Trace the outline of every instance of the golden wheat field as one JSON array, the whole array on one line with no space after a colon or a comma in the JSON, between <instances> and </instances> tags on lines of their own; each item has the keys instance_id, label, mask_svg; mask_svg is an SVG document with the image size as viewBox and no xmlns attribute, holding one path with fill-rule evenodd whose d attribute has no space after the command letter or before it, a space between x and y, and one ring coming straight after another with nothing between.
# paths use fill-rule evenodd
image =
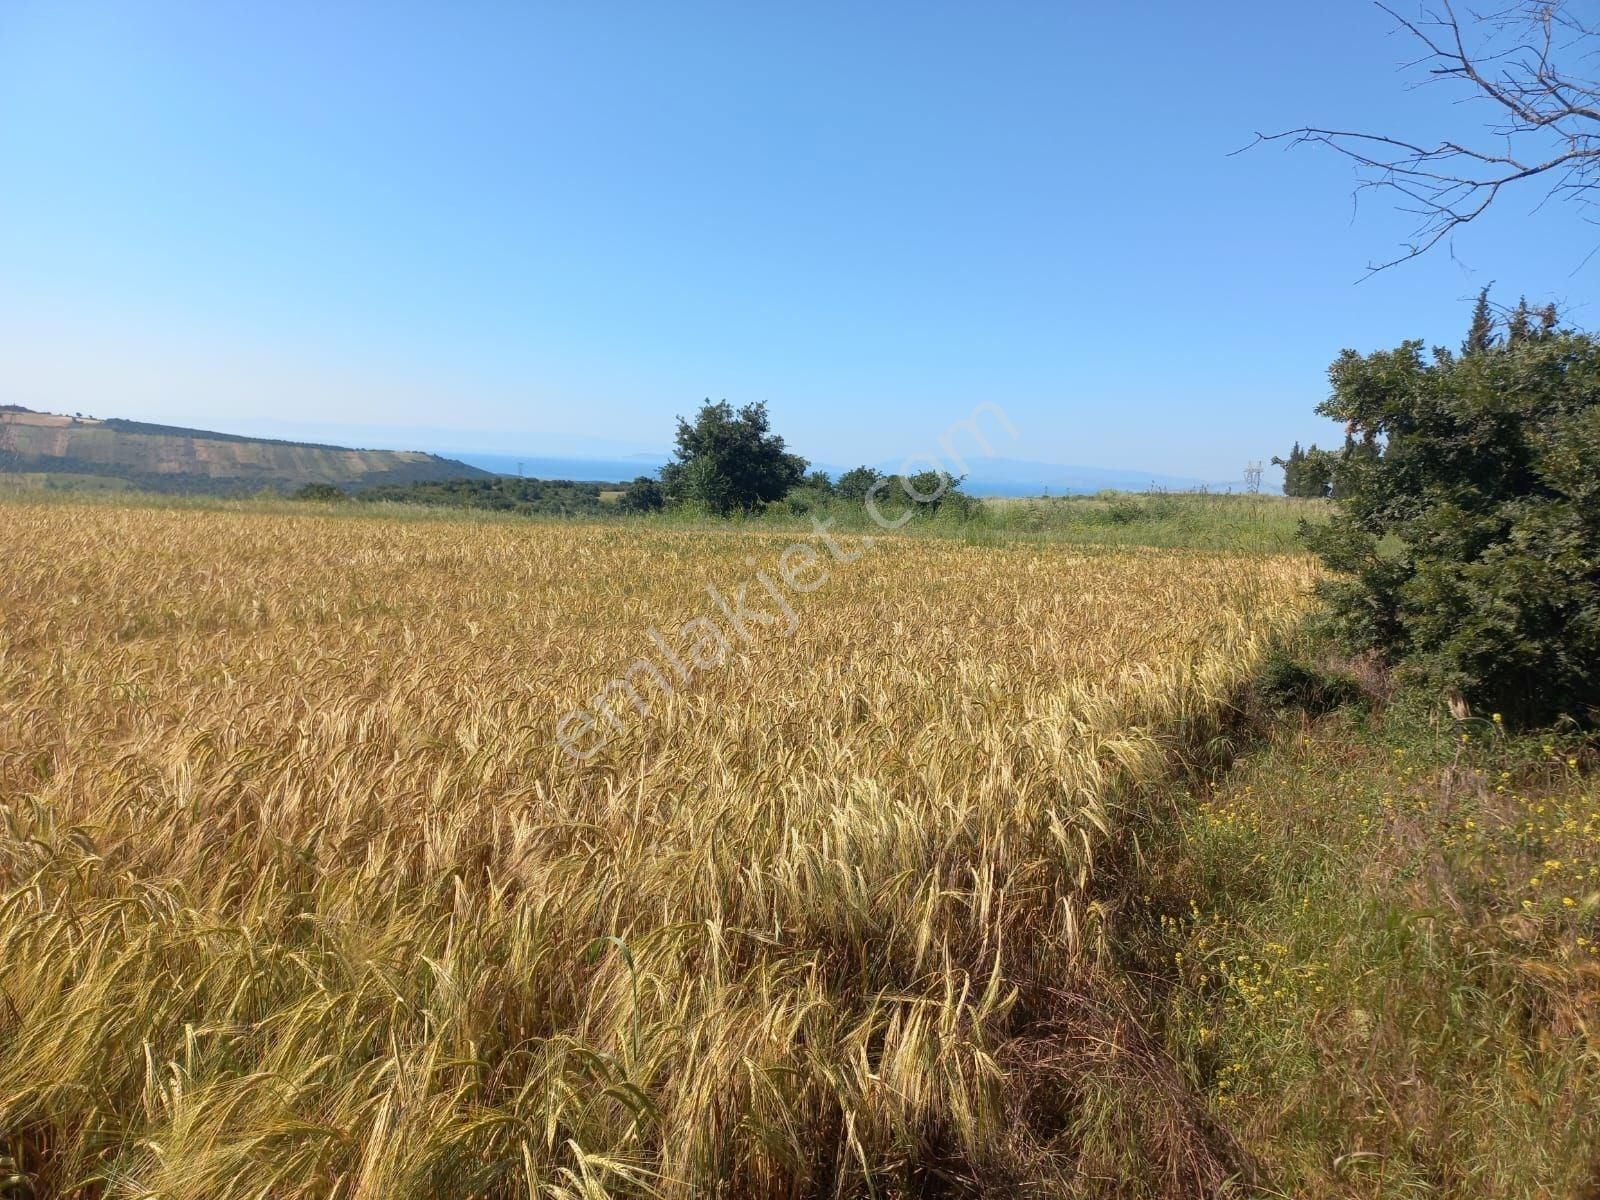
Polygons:
<instances>
[{"instance_id":1,"label":"golden wheat field","mask_svg":"<svg viewBox=\"0 0 1600 1200\"><path fill-rule=\"evenodd\" d=\"M1095 1182L1094 1069L1121 1070L1086 1016L1110 920L1096 874L1135 843L1141 787L1221 726L1225 705L1270 638L1303 610L1311 568L1301 559L1052 546L970 547L945 539L804 539L756 533L4 502L0 512L0 1113L15 1194L133 1197L778 1196L1063 1192ZM746 639L707 588L733 607L747 584Z\"/></svg>"}]
</instances>

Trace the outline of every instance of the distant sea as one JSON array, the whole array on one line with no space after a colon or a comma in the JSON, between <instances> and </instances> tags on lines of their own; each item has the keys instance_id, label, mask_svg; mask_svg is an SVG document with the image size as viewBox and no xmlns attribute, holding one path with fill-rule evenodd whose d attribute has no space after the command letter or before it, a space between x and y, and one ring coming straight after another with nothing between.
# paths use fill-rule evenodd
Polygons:
<instances>
[{"instance_id":1,"label":"distant sea","mask_svg":"<svg viewBox=\"0 0 1600 1200\"><path fill-rule=\"evenodd\" d=\"M599 458L523 457L465 452L447 452L446 456L479 468L504 475L553 480L567 480L587 482L629 482L641 475L653 475L667 460L664 456L644 455L613 459Z\"/></svg>"},{"instance_id":2,"label":"distant sea","mask_svg":"<svg viewBox=\"0 0 1600 1200\"><path fill-rule=\"evenodd\" d=\"M973 496L1004 497L1087 494L1107 489L1140 492L1153 488L1184 492L1201 486L1216 492L1243 490L1242 484L1227 482L1202 485L1199 480L1127 470L1051 464L996 458L974 460L963 489ZM589 482L628 482L641 475L655 475L669 458L657 453L614 458L513 456L467 452L441 451L447 456L499 474L532 478ZM831 464L812 464L837 478L841 469ZM877 467L886 474L897 469L896 464L885 462Z\"/></svg>"}]
</instances>

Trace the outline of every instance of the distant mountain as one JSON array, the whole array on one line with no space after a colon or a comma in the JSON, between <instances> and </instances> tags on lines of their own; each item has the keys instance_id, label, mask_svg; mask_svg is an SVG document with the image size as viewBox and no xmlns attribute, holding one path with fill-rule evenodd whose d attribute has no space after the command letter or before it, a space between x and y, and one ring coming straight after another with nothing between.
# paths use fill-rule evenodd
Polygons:
<instances>
[{"instance_id":1,"label":"distant mountain","mask_svg":"<svg viewBox=\"0 0 1600 1200\"><path fill-rule=\"evenodd\" d=\"M284 441L114 419L95 419L34 412L15 406L0 406L0 474L42 474L50 478L85 477L106 484L159 491L220 493L292 489L308 483L325 483L349 489L466 477L487 478L491 473L458 461L419 451L365 450L325 444Z\"/></svg>"},{"instance_id":2,"label":"distant mountain","mask_svg":"<svg viewBox=\"0 0 1600 1200\"><path fill-rule=\"evenodd\" d=\"M228 432L271 440L330 442L342 445L388 448L427 448L436 453L469 462L479 457L500 457L512 460L511 474L515 474L516 458L529 458L618 461L640 455L666 461L658 443L621 438L520 430L479 430L422 425L383 425L254 417L218 417L217 425Z\"/></svg>"}]
</instances>

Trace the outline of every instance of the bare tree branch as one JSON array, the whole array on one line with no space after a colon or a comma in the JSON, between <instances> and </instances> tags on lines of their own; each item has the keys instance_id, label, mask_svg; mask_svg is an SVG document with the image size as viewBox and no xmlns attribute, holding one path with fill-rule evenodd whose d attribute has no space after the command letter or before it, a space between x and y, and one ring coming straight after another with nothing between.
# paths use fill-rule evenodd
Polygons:
<instances>
[{"instance_id":1,"label":"bare tree branch","mask_svg":"<svg viewBox=\"0 0 1600 1200\"><path fill-rule=\"evenodd\" d=\"M1540 178L1549 184L1540 206L1553 197L1585 207L1600 205L1600 83L1557 64L1557 55L1585 63L1600 50L1600 32L1574 15L1563 0L1522 0L1509 9L1484 15L1471 14L1465 26L1448 0L1410 20L1382 1L1378 5L1424 52L1409 66L1426 71L1424 82L1447 82L1464 88L1464 99L1488 101L1496 113L1481 129L1479 139L1443 140L1426 145L1379 133L1307 126L1274 134L1257 134L1251 146L1272 142L1325 146L1353 161L1359 176L1357 191L1382 190L1396 194L1399 210L1415 215L1419 221L1401 255L1369 267L1374 274L1424 254L1487 211L1506 189Z\"/></svg>"}]
</instances>

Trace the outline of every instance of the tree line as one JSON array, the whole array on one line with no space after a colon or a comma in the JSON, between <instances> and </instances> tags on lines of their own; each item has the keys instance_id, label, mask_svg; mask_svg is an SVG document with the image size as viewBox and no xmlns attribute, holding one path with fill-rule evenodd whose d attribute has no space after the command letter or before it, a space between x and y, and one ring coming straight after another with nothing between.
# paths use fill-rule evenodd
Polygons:
<instances>
[{"instance_id":1,"label":"tree line","mask_svg":"<svg viewBox=\"0 0 1600 1200\"><path fill-rule=\"evenodd\" d=\"M979 512L980 502L961 491L961 479L943 471L929 470L905 476L883 473L865 464L846 471L835 480L788 450L785 439L772 431L766 405L756 402L736 409L726 401L705 401L693 419L678 418L673 459L655 476L640 476L627 486L619 502L626 511L648 512L671 508L717 517L752 513L780 504L799 514L839 503L872 505L886 516L899 516L912 507L920 516L953 515L966 520Z\"/></svg>"},{"instance_id":2,"label":"tree line","mask_svg":"<svg viewBox=\"0 0 1600 1200\"><path fill-rule=\"evenodd\" d=\"M1321 449L1314 443L1306 450L1296 441L1287 457L1274 456L1271 462L1284 470L1283 494L1290 497L1339 500L1347 497L1352 479L1358 477L1361 464L1378 456L1379 448L1375 432L1368 428L1358 440L1353 431L1347 431L1343 447L1339 451ZM1557 306L1552 303L1535 309L1523 296L1514 308L1498 314L1490 300L1490 287L1483 288L1478 295L1460 354L1464 356L1487 352L1498 347L1516 347L1535 339L1548 337L1556 331L1560 320Z\"/></svg>"}]
</instances>

